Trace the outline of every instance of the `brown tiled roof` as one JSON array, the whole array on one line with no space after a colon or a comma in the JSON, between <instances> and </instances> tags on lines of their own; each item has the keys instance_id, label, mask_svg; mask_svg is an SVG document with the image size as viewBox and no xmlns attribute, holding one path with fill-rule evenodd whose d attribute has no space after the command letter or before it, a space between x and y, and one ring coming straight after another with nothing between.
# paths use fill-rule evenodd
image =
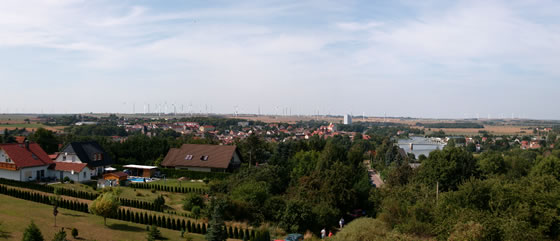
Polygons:
<instances>
[{"instance_id":1,"label":"brown tiled roof","mask_svg":"<svg viewBox=\"0 0 560 241\"><path fill-rule=\"evenodd\" d=\"M123 172L114 172L110 173L107 173L103 175L104 177L109 176L114 176L118 178L127 177L128 177L128 174L127 174Z\"/></svg>"},{"instance_id":2,"label":"brown tiled roof","mask_svg":"<svg viewBox=\"0 0 560 241\"><path fill-rule=\"evenodd\" d=\"M73 171L78 173L82 171L87 165L87 163L77 163L59 162L53 162L55 163L54 168L54 170L61 171L69 171L67 172Z\"/></svg>"},{"instance_id":3,"label":"brown tiled roof","mask_svg":"<svg viewBox=\"0 0 560 241\"><path fill-rule=\"evenodd\" d=\"M171 148L163 161L160 165L167 167L194 167L217 168L227 169L233 156L236 151L236 146L220 145L190 144L185 144L179 148ZM187 155L192 155L192 159L188 160L186 159ZM204 156L208 156L207 160L200 160Z\"/></svg>"}]
</instances>

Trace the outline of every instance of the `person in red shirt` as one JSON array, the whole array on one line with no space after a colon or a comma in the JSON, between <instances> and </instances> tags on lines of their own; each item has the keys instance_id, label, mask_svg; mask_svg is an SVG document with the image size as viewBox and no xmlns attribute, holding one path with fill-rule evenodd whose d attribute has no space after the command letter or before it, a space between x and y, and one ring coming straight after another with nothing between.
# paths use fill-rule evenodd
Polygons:
<instances>
[{"instance_id":1,"label":"person in red shirt","mask_svg":"<svg viewBox=\"0 0 560 241\"><path fill-rule=\"evenodd\" d=\"M328 237L332 237L333 234L332 231L329 231Z\"/></svg>"}]
</instances>

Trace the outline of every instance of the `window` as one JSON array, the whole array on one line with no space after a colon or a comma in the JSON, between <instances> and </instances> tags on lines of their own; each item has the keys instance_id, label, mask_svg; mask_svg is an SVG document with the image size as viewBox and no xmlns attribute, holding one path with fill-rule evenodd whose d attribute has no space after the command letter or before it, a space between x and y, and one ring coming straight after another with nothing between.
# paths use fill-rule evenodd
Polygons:
<instances>
[{"instance_id":1,"label":"window","mask_svg":"<svg viewBox=\"0 0 560 241\"><path fill-rule=\"evenodd\" d=\"M66 155L65 154L62 158L62 161L66 161Z\"/></svg>"},{"instance_id":2,"label":"window","mask_svg":"<svg viewBox=\"0 0 560 241\"><path fill-rule=\"evenodd\" d=\"M83 177L86 178L86 172L83 172Z\"/></svg>"},{"instance_id":3,"label":"window","mask_svg":"<svg viewBox=\"0 0 560 241\"><path fill-rule=\"evenodd\" d=\"M194 155L187 155L185 158L185 160L192 160L193 156Z\"/></svg>"},{"instance_id":4,"label":"window","mask_svg":"<svg viewBox=\"0 0 560 241\"><path fill-rule=\"evenodd\" d=\"M208 159L208 156L201 156L200 160L205 161L209 160Z\"/></svg>"}]
</instances>

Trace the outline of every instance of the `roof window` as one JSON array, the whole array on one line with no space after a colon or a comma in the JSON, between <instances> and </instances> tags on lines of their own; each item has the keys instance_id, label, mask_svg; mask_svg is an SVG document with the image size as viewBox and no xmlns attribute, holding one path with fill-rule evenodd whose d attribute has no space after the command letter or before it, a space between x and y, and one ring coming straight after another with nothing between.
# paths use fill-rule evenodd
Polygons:
<instances>
[{"instance_id":1,"label":"roof window","mask_svg":"<svg viewBox=\"0 0 560 241\"><path fill-rule=\"evenodd\" d=\"M185 158L185 160L192 160L193 156L194 155L187 155Z\"/></svg>"},{"instance_id":2,"label":"roof window","mask_svg":"<svg viewBox=\"0 0 560 241\"><path fill-rule=\"evenodd\" d=\"M208 156L201 156L200 160L205 161L209 160L208 159Z\"/></svg>"}]
</instances>

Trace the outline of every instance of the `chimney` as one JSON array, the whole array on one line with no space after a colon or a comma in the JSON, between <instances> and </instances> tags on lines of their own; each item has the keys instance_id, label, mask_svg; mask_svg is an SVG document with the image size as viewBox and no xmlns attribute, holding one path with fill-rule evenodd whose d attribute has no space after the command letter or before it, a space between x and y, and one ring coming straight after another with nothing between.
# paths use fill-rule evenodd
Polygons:
<instances>
[{"instance_id":1,"label":"chimney","mask_svg":"<svg viewBox=\"0 0 560 241\"><path fill-rule=\"evenodd\" d=\"M29 150L29 140L26 139L24 142L25 146L25 148Z\"/></svg>"}]
</instances>

